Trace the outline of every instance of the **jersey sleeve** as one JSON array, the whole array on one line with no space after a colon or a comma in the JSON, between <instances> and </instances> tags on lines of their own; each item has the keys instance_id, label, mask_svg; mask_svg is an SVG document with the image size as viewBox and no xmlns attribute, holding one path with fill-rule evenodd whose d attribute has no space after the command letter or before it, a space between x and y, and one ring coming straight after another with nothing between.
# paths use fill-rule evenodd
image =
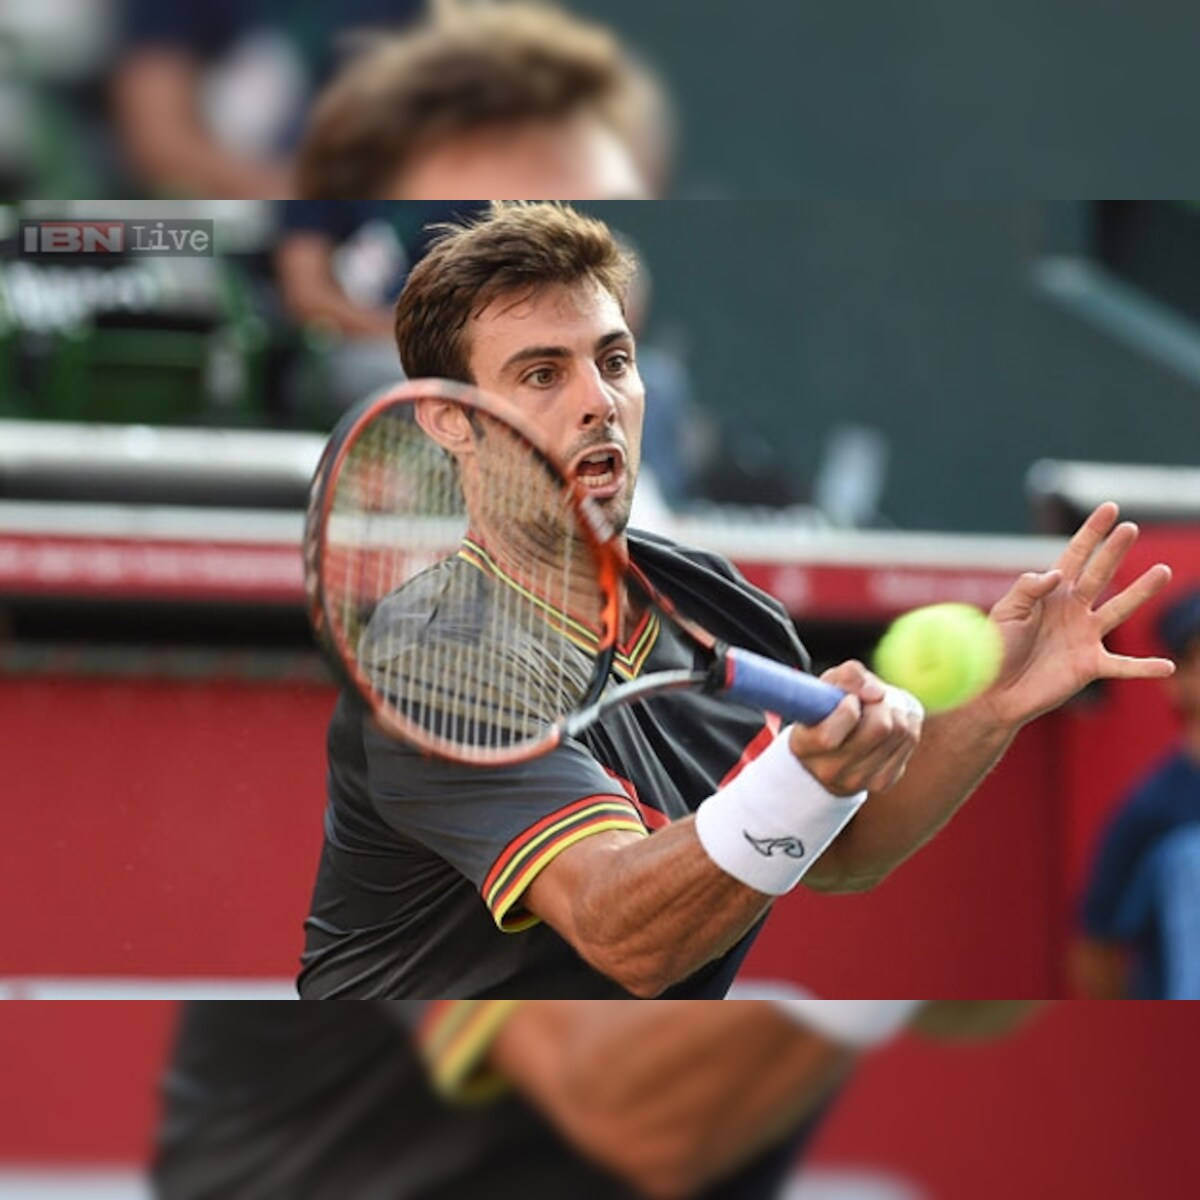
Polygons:
<instances>
[{"instance_id":1,"label":"jersey sleeve","mask_svg":"<svg viewBox=\"0 0 1200 1200\"><path fill-rule=\"evenodd\" d=\"M520 932L538 921L520 902L533 879L564 849L589 836L612 829L647 835L647 830L632 800L579 742L567 741L550 753L519 764L500 767L468 766L424 756L407 744L368 725L364 734L369 789L376 809L391 829L429 849L477 886L498 927L504 932Z\"/></svg>"},{"instance_id":2,"label":"jersey sleeve","mask_svg":"<svg viewBox=\"0 0 1200 1200\"><path fill-rule=\"evenodd\" d=\"M811 659L787 610L779 600L751 584L729 560L713 552L679 544L642 530L629 530L630 554L654 584L675 603L681 613L699 623L720 639L806 671L811 670Z\"/></svg>"},{"instance_id":3,"label":"jersey sleeve","mask_svg":"<svg viewBox=\"0 0 1200 1200\"><path fill-rule=\"evenodd\" d=\"M488 1066L487 1056L493 1040L511 1013L522 1002L513 1000L445 1000L430 1003L379 1001L392 1021L407 1033L424 1065L433 1088L445 1099L458 1102L476 1102L490 1100L505 1090L505 1080Z\"/></svg>"}]
</instances>

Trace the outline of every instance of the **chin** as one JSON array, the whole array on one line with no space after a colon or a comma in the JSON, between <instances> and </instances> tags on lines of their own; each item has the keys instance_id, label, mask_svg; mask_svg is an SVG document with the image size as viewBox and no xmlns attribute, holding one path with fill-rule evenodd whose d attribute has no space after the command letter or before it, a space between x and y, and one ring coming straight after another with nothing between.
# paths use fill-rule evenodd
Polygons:
<instances>
[{"instance_id":1,"label":"chin","mask_svg":"<svg viewBox=\"0 0 1200 1200\"><path fill-rule=\"evenodd\" d=\"M618 534L624 533L630 521L631 513L631 503L614 498L614 505L611 509L606 507L605 511L614 530Z\"/></svg>"}]
</instances>

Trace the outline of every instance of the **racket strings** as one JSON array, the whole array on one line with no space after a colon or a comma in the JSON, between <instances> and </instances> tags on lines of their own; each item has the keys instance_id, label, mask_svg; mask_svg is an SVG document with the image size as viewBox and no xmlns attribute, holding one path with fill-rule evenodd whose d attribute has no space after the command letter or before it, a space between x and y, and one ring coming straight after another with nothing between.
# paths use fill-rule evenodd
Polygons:
<instances>
[{"instance_id":1,"label":"racket strings","mask_svg":"<svg viewBox=\"0 0 1200 1200\"><path fill-rule=\"evenodd\" d=\"M578 538L561 482L527 440L490 418L480 431L473 463L466 470L420 429L406 404L376 415L349 450L342 463L327 527L324 573L327 605L372 692L422 740L453 747L458 758L514 747L544 738L559 717L576 707L590 687L595 667L595 633L579 615L580 597L596 596L594 556Z\"/></svg>"}]
</instances>

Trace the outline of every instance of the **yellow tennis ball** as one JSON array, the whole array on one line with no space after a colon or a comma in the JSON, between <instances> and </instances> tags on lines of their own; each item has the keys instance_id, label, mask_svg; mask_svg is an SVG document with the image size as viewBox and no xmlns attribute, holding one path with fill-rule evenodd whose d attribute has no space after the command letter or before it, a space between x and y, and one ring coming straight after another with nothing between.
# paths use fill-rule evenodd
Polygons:
<instances>
[{"instance_id":1,"label":"yellow tennis ball","mask_svg":"<svg viewBox=\"0 0 1200 1200\"><path fill-rule=\"evenodd\" d=\"M941 603L913 610L898 618L886 632L875 651L874 669L881 678L914 694L930 713L959 706L986 689L996 677L1003 653L1000 632L982 611L965 603Z\"/></svg>"}]
</instances>

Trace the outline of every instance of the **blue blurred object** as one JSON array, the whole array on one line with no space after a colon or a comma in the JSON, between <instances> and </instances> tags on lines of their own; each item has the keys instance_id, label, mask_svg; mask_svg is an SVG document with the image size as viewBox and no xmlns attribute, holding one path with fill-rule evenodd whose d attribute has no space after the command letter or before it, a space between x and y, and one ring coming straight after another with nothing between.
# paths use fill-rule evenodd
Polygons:
<instances>
[{"instance_id":1,"label":"blue blurred object","mask_svg":"<svg viewBox=\"0 0 1200 1200\"><path fill-rule=\"evenodd\" d=\"M1200 636L1200 586L1188 591L1170 604L1161 614L1156 625L1159 636L1172 655L1177 657L1183 654L1192 640Z\"/></svg>"},{"instance_id":2,"label":"blue blurred object","mask_svg":"<svg viewBox=\"0 0 1200 1200\"><path fill-rule=\"evenodd\" d=\"M1199 909L1184 920L1179 914L1185 897L1195 894L1200 862L1194 853L1200 831L1200 765L1182 750L1165 759L1121 807L1104 835L1083 905L1083 924L1086 935L1099 941L1129 945L1136 954L1130 994L1139 999L1165 999L1168 981L1180 973L1194 977L1200 945ZM1178 957L1185 943L1186 955L1181 964ZM1180 932L1186 927L1190 932L1186 937Z\"/></svg>"}]
</instances>

